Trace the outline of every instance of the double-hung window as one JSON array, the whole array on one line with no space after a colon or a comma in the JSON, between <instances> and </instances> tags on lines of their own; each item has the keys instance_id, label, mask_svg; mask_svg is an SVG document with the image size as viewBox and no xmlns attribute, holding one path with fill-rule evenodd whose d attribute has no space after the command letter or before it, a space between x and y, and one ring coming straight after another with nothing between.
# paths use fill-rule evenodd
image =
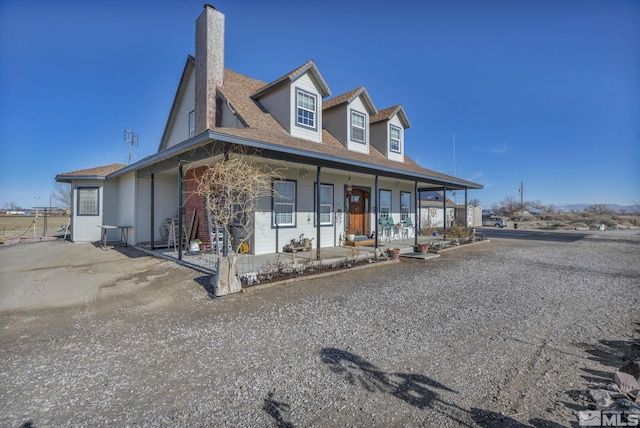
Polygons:
<instances>
[{"instance_id":1,"label":"double-hung window","mask_svg":"<svg viewBox=\"0 0 640 428\"><path fill-rule=\"evenodd\" d=\"M194 110L189 113L188 120L188 125L189 129L188 133L190 139L191 138L195 136L195 110Z\"/></svg>"},{"instance_id":2,"label":"double-hung window","mask_svg":"<svg viewBox=\"0 0 640 428\"><path fill-rule=\"evenodd\" d=\"M400 195L400 209L401 221L405 221L410 215L411 196L411 192L401 192Z\"/></svg>"},{"instance_id":3,"label":"double-hung window","mask_svg":"<svg viewBox=\"0 0 640 428\"><path fill-rule=\"evenodd\" d=\"M390 150L394 152L400 153L401 141L401 130L398 126L391 125L390 128Z\"/></svg>"},{"instance_id":4,"label":"double-hung window","mask_svg":"<svg viewBox=\"0 0 640 428\"><path fill-rule=\"evenodd\" d=\"M317 104L315 95L298 89L296 93L297 116L296 123L299 125L312 128L316 128L316 114Z\"/></svg>"},{"instance_id":5,"label":"double-hung window","mask_svg":"<svg viewBox=\"0 0 640 428\"><path fill-rule=\"evenodd\" d=\"M77 190L77 215L82 216L99 216L99 188L95 187L79 187Z\"/></svg>"},{"instance_id":6,"label":"double-hung window","mask_svg":"<svg viewBox=\"0 0 640 428\"><path fill-rule=\"evenodd\" d=\"M351 140L355 142L364 143L366 142L365 137L366 133L365 128L365 122L366 118L364 114L351 110Z\"/></svg>"},{"instance_id":7,"label":"double-hung window","mask_svg":"<svg viewBox=\"0 0 640 428\"><path fill-rule=\"evenodd\" d=\"M379 190L379 206L380 204L379 212L381 217L391 217L391 190Z\"/></svg>"},{"instance_id":8,"label":"double-hung window","mask_svg":"<svg viewBox=\"0 0 640 428\"><path fill-rule=\"evenodd\" d=\"M296 181L273 181L273 188L274 192L273 201L273 226L295 226L296 202Z\"/></svg>"},{"instance_id":9,"label":"double-hung window","mask_svg":"<svg viewBox=\"0 0 640 428\"><path fill-rule=\"evenodd\" d=\"M333 207L333 185L325 184L320 184L320 225L332 225L333 223L332 219ZM317 213L316 205L317 197L317 193L315 193L314 196L314 212ZM316 182L315 192L317 192L317 184Z\"/></svg>"}]
</instances>

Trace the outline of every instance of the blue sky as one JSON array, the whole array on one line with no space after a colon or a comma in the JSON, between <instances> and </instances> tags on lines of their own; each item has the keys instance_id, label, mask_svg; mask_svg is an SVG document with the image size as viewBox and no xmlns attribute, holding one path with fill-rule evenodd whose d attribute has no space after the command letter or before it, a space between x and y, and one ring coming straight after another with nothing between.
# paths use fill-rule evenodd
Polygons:
<instances>
[{"instance_id":1,"label":"blue sky","mask_svg":"<svg viewBox=\"0 0 640 428\"><path fill-rule=\"evenodd\" d=\"M218 0L213 4L226 15L226 68L269 82L313 58L334 96L364 85L378 109L402 103L412 126L405 134L407 154L423 166L483 184L486 189L468 193L486 207L507 197L519 198L518 188L523 181L525 199L556 205L575 203L640 203L640 2L636 0L436 1L331 1L315 2ZM203 0L149 1L0 1L0 144L3 160L0 175L0 207L12 201L24 207L48 205L56 174L128 160L129 148L122 137L125 126L139 133L139 146L134 152L134 161L156 152L187 55L194 53L194 22L202 10Z\"/></svg>"}]
</instances>

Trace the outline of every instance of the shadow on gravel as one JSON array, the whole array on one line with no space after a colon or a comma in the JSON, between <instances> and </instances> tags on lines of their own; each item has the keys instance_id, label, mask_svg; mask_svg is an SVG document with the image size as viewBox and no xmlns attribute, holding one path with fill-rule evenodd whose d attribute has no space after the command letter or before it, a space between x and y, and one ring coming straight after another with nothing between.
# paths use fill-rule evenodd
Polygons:
<instances>
[{"instance_id":1,"label":"shadow on gravel","mask_svg":"<svg viewBox=\"0 0 640 428\"><path fill-rule=\"evenodd\" d=\"M209 298L214 299L218 299L215 295L215 289L213 285L211 283L211 275L205 275L194 278L194 281L204 288L203 289L207 292Z\"/></svg>"},{"instance_id":2,"label":"shadow on gravel","mask_svg":"<svg viewBox=\"0 0 640 428\"><path fill-rule=\"evenodd\" d=\"M613 382L614 374L618 369L628 361L640 358L640 340L631 338L627 340L601 340L596 344L588 343L584 343L577 345L583 348L585 353L589 354L588 359L599 363L606 367L604 370L600 370L583 367L582 371L586 373L580 376L590 384L607 384ZM593 402L586 398L586 391L589 385L585 385L584 390L574 390L566 391L566 394L574 400L574 403L562 402L563 405L575 412L586 410L593 406ZM635 329L635 334L640 335L640 329ZM572 426L578 426L577 423L572 423ZM635 324L640 327L640 322Z\"/></svg>"},{"instance_id":3,"label":"shadow on gravel","mask_svg":"<svg viewBox=\"0 0 640 428\"><path fill-rule=\"evenodd\" d=\"M352 385L359 385L371 392L378 391L388 393L418 408L430 407L433 401L439 399L436 390L442 390L457 393L436 381L425 376L421 375L402 373L387 373L360 357L343 350L332 348L323 348L320 352L322 362L328 365L331 371L342 376Z\"/></svg>"},{"instance_id":4,"label":"shadow on gravel","mask_svg":"<svg viewBox=\"0 0 640 428\"><path fill-rule=\"evenodd\" d=\"M268 397L264 399L263 410L272 417L275 421L277 428L293 428L296 426L291 423L286 421L286 414L289 411L290 405L283 402L276 401L274 398L274 393L269 391Z\"/></svg>"},{"instance_id":5,"label":"shadow on gravel","mask_svg":"<svg viewBox=\"0 0 640 428\"><path fill-rule=\"evenodd\" d=\"M332 348L323 348L320 352L321 361L328 365L331 371L344 378L349 384L362 387L371 392L380 392L387 393L411 405L421 409L429 408L449 418L461 426L475 426L468 422L469 418L482 427L509 427L518 428L545 427L558 428L563 426L554 422L538 418L528 420L533 425L526 425L508 416L491 411L477 408L464 409L455 404L443 400L439 393L444 391L457 394L457 392L434 380L424 375L405 373L386 372L359 356L343 350Z\"/></svg>"}]
</instances>

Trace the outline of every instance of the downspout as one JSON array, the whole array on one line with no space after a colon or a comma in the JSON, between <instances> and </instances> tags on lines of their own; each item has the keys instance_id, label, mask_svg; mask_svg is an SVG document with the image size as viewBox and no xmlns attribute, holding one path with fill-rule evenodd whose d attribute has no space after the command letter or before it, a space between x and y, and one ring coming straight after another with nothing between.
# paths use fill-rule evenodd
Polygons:
<instances>
[{"instance_id":1,"label":"downspout","mask_svg":"<svg viewBox=\"0 0 640 428\"><path fill-rule=\"evenodd\" d=\"M319 165L317 166L316 189L316 238L317 242L316 246L317 250L316 255L316 259L319 260L321 259L321 220L320 216L321 190L321 166Z\"/></svg>"},{"instance_id":2,"label":"downspout","mask_svg":"<svg viewBox=\"0 0 640 428\"><path fill-rule=\"evenodd\" d=\"M178 193L179 197L178 201L179 205L178 222L178 260L183 260L183 250L182 246L183 238L183 230L182 226L183 222L183 169L181 161L178 167Z\"/></svg>"},{"instance_id":3,"label":"downspout","mask_svg":"<svg viewBox=\"0 0 640 428\"><path fill-rule=\"evenodd\" d=\"M150 248L152 251L156 248L154 246L155 240L155 236L154 232L155 228L154 221L154 174L152 173L150 177L150 193L151 191L150 199L150 203L151 207L150 214L151 218L150 219Z\"/></svg>"}]
</instances>

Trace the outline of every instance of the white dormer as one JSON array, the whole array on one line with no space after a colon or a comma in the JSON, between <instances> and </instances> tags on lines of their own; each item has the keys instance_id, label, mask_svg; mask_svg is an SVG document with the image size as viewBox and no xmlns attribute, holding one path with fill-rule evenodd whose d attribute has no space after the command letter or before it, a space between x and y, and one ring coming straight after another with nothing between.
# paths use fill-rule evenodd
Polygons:
<instances>
[{"instance_id":1,"label":"white dormer","mask_svg":"<svg viewBox=\"0 0 640 428\"><path fill-rule=\"evenodd\" d=\"M251 97L256 101L284 127L291 136L317 142L322 142L322 98L330 95L330 91L312 60L301 67L261 88Z\"/></svg>"},{"instance_id":2,"label":"white dormer","mask_svg":"<svg viewBox=\"0 0 640 428\"><path fill-rule=\"evenodd\" d=\"M377 111L364 87L361 87L335 97L323 103L323 113L324 127L346 147L350 150L362 153L369 153L370 137L370 132L369 123L371 115L375 115Z\"/></svg>"},{"instance_id":3,"label":"white dormer","mask_svg":"<svg viewBox=\"0 0 640 428\"><path fill-rule=\"evenodd\" d=\"M371 117L370 127L371 131L371 144L375 147L387 158L394 161L403 162L405 153L404 144L404 130L409 128L410 124L402 106L400 105L382 110L375 115Z\"/></svg>"}]
</instances>

